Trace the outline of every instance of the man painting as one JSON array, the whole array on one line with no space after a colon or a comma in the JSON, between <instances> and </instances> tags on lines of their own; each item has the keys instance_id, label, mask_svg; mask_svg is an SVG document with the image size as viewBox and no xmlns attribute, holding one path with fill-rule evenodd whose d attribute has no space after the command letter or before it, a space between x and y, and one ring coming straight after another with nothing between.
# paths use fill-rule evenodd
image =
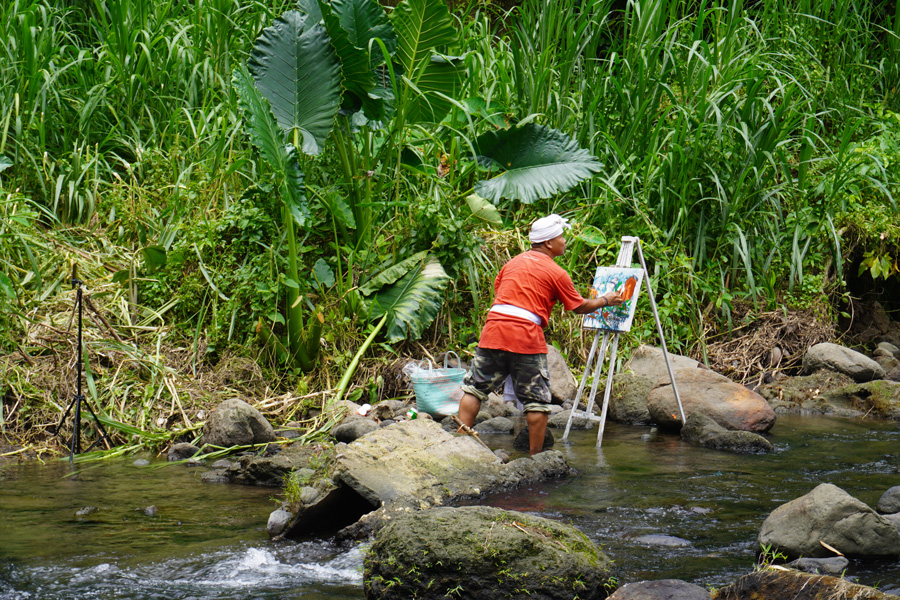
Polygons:
<instances>
[{"instance_id":1,"label":"man painting","mask_svg":"<svg viewBox=\"0 0 900 600\"><path fill-rule=\"evenodd\" d=\"M472 428L483 400L502 383L507 376L511 377L515 394L524 405L529 432L529 448L532 455L542 451L551 400L547 362L547 349L543 329L548 323L551 310L557 301L566 309L577 314L587 314L605 306L621 305L625 300L620 292L611 292L597 298L585 299L576 291L569 275L553 260L566 251L565 229L571 227L562 216L553 214L533 222L529 235L531 249L511 259L500 271L495 281L495 299L485 323L472 365L465 378L459 412L459 421Z\"/></svg>"}]
</instances>

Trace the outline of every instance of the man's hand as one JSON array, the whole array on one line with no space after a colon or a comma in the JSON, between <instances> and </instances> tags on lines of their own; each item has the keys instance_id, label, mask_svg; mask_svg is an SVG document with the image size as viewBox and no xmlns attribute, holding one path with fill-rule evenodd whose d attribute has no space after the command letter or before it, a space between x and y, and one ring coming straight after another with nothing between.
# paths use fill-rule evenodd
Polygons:
<instances>
[{"instance_id":1,"label":"man's hand","mask_svg":"<svg viewBox=\"0 0 900 600\"><path fill-rule=\"evenodd\" d=\"M608 292L602 296L587 300L580 306L572 311L577 314L586 314L591 313L599 309L610 306L617 306L622 304L626 301L623 292Z\"/></svg>"}]
</instances>

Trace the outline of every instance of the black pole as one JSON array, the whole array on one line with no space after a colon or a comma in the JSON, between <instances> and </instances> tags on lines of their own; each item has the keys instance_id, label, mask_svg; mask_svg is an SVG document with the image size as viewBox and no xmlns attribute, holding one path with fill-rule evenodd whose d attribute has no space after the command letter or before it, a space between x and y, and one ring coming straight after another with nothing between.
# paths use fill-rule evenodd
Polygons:
<instances>
[{"instance_id":1,"label":"black pole","mask_svg":"<svg viewBox=\"0 0 900 600\"><path fill-rule=\"evenodd\" d=\"M82 328L83 311L82 282L74 277L75 272L73 267L73 274L72 285L77 287L76 302L78 306L78 325L77 348L77 392L75 398L75 407L73 431L70 451L70 460L74 460L74 455L80 454L81 450L80 443L80 434L81 404L84 399L82 388L83 335Z\"/></svg>"},{"instance_id":2,"label":"black pole","mask_svg":"<svg viewBox=\"0 0 900 600\"><path fill-rule=\"evenodd\" d=\"M88 449L89 451L105 438L109 444L110 439L98 417L84 397L82 386L83 360L83 298L82 281L77 278L77 265L73 265L71 284L76 290L76 300L78 311L78 327L76 360L77 374L77 393L68 406L56 428L57 436L70 412L74 406L74 417L72 437L69 441L70 459L74 463L74 456L81 453L80 435L82 403L93 417L101 435Z\"/></svg>"}]
</instances>

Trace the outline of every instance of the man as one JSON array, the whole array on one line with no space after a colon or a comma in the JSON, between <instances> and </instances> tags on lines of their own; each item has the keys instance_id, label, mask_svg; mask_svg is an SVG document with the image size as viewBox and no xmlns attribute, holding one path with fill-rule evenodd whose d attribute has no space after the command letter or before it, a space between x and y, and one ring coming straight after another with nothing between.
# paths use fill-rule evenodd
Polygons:
<instances>
[{"instance_id":1,"label":"man","mask_svg":"<svg viewBox=\"0 0 900 600\"><path fill-rule=\"evenodd\" d=\"M567 272L555 263L554 258L563 255L566 249L565 229L571 227L565 218L553 214L533 222L530 232L531 249L511 259L500 271L495 281L495 299L484 326L474 360L465 378L459 412L459 420L469 427L473 426L482 401L503 382L507 376L511 376L515 394L524 405L529 432L530 455L542 450L548 419L551 398L547 362L547 349L543 329L548 323L551 310L556 302L561 302L566 309L577 314L588 314L602 307L621 305L625 300L620 292L611 292L597 298L585 299L576 290Z\"/></svg>"}]
</instances>

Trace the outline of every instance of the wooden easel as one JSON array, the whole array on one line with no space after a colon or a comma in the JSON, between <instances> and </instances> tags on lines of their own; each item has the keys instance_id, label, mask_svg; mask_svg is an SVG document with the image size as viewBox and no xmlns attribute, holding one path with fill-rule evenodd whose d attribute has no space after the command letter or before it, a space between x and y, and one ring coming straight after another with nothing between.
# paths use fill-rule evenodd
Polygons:
<instances>
[{"instance_id":1,"label":"wooden easel","mask_svg":"<svg viewBox=\"0 0 900 600\"><path fill-rule=\"evenodd\" d=\"M586 368L576 394L562 440L567 441L573 420L576 416L600 422L596 446L601 447L616 362L619 332L596 330L587 362ZM616 264L619 268L630 268L634 249L636 248L662 347L664 359L678 406L683 425L685 421L685 416L668 355L662 327L659 317L650 279L638 237L622 236L622 243ZM601 372L601 368L606 356L611 332L613 336L611 354L608 370L601 413L599 417L593 414L593 409ZM588 402L584 411L577 410L586 384L593 371L594 378L591 388ZM595 356L601 332L603 336L600 353Z\"/></svg>"}]
</instances>

